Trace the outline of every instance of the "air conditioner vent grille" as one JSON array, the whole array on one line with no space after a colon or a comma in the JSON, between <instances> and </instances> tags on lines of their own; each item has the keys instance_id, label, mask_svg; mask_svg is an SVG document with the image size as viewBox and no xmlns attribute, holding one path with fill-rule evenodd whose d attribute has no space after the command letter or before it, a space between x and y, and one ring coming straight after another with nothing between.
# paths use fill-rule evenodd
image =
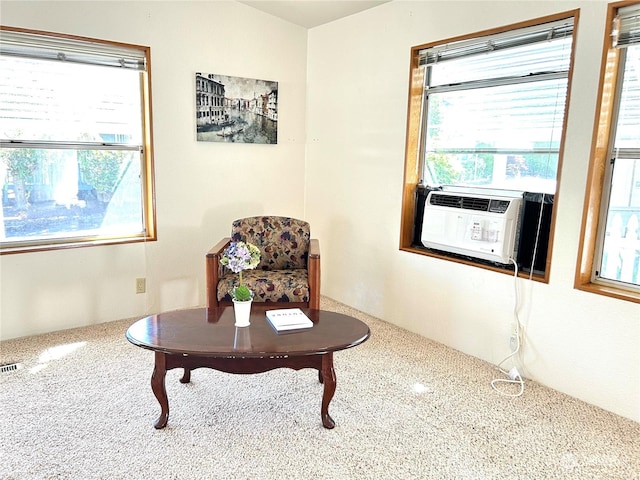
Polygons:
<instances>
[{"instance_id":1,"label":"air conditioner vent grille","mask_svg":"<svg viewBox=\"0 0 640 480\"><path fill-rule=\"evenodd\" d=\"M430 204L436 206L442 206L454 208L460 208L460 202L461 198L458 196L445 195L432 193L429 198Z\"/></svg>"},{"instance_id":2,"label":"air conditioner vent grille","mask_svg":"<svg viewBox=\"0 0 640 480\"><path fill-rule=\"evenodd\" d=\"M486 198L481 198L469 196L462 196L452 195L436 194L432 193L430 197L430 205L440 206L452 208L459 208L478 211L488 211L490 202L490 199Z\"/></svg>"}]
</instances>

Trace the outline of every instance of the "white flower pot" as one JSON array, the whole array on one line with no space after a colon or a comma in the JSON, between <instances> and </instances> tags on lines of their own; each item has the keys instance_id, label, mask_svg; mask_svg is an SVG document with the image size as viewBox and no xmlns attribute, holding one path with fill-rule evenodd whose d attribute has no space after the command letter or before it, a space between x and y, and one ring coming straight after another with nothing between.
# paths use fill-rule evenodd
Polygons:
<instances>
[{"instance_id":1,"label":"white flower pot","mask_svg":"<svg viewBox=\"0 0 640 480\"><path fill-rule=\"evenodd\" d=\"M246 327L250 325L250 316L252 300L246 301L239 301L233 300L234 307L235 321L235 327Z\"/></svg>"}]
</instances>

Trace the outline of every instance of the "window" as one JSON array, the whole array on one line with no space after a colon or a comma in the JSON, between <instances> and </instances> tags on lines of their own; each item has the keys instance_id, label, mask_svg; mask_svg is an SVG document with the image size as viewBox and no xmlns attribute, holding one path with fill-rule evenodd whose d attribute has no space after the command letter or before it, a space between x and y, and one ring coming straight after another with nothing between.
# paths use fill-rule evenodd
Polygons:
<instances>
[{"instance_id":1,"label":"window","mask_svg":"<svg viewBox=\"0 0 640 480\"><path fill-rule=\"evenodd\" d=\"M424 254L416 231L422 228L419 190L457 187L490 189L494 192L514 191L555 196L560 165L571 68L575 11L487 32L413 48L411 78L401 240L401 249Z\"/></svg>"},{"instance_id":2,"label":"window","mask_svg":"<svg viewBox=\"0 0 640 480\"><path fill-rule=\"evenodd\" d=\"M619 2L609 5L602 66L599 110L597 114L588 180L582 230L583 244L580 251L576 280L576 288L634 301L640 303L640 3Z\"/></svg>"},{"instance_id":3,"label":"window","mask_svg":"<svg viewBox=\"0 0 640 480\"><path fill-rule=\"evenodd\" d=\"M2 187L0 227L0 246L3 254L62 247L151 240L155 239L150 113L149 48L3 27L0 31L0 183Z\"/></svg>"}]
</instances>

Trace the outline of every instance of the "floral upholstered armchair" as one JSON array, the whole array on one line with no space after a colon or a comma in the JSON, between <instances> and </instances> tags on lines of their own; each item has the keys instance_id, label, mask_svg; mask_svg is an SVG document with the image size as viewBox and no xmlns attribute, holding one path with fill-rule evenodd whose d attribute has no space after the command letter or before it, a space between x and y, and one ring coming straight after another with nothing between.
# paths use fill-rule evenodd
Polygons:
<instances>
[{"instance_id":1,"label":"floral upholstered armchair","mask_svg":"<svg viewBox=\"0 0 640 480\"><path fill-rule=\"evenodd\" d=\"M254 294L253 302L273 302L284 308L295 307L304 307L319 309L320 301L320 257L319 240L310 238L310 227L307 222L289 217L263 216L235 220L232 225L231 237L222 238L206 255L207 306L211 308L232 305L231 291L238 282L238 274L232 272L219 263L223 253L229 243L239 241L251 243L257 246L261 253L261 260L256 269L243 271L243 281Z\"/></svg>"}]
</instances>

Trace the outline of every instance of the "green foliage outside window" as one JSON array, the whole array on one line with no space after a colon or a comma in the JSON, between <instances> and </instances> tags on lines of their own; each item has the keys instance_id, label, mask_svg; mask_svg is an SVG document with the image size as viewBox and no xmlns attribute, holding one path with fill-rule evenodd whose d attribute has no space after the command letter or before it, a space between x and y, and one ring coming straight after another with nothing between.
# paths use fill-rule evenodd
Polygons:
<instances>
[{"instance_id":1,"label":"green foliage outside window","mask_svg":"<svg viewBox=\"0 0 640 480\"><path fill-rule=\"evenodd\" d=\"M28 198L26 185L31 179L34 172L41 163L43 159L42 151L35 149L18 149L9 148L0 150L0 158L7 168L7 172L13 179L16 204L17 210L26 210L28 207Z\"/></svg>"},{"instance_id":2,"label":"green foliage outside window","mask_svg":"<svg viewBox=\"0 0 640 480\"><path fill-rule=\"evenodd\" d=\"M121 172L121 168L128 153L120 151L92 150L90 151L78 151L78 161L80 173L83 180L94 189L99 200L104 201L108 201L114 192L122 176Z\"/></svg>"}]
</instances>

